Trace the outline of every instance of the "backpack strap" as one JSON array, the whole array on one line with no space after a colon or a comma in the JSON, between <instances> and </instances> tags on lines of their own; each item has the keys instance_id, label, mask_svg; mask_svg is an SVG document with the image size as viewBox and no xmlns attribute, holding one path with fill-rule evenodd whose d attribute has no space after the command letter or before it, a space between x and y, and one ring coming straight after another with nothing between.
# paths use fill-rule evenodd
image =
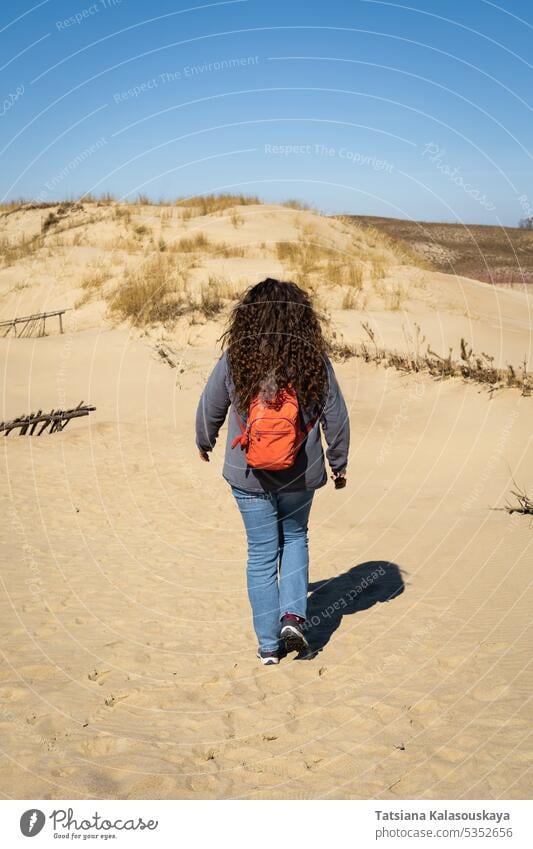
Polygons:
<instances>
[{"instance_id":1,"label":"backpack strap","mask_svg":"<svg viewBox=\"0 0 533 849\"><path fill-rule=\"evenodd\" d=\"M248 435L247 428L243 420L235 408L234 410L236 419L241 433L237 435L232 442L231 447L233 449L240 443L241 450L245 450L248 444Z\"/></svg>"}]
</instances>

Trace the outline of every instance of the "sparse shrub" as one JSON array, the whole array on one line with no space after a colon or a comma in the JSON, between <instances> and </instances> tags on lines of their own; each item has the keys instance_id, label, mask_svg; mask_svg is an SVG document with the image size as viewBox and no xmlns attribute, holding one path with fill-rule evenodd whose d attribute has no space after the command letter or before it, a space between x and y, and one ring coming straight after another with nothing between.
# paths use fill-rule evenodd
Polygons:
<instances>
[{"instance_id":1,"label":"sparse shrub","mask_svg":"<svg viewBox=\"0 0 533 849\"><path fill-rule=\"evenodd\" d=\"M236 229L237 229L244 225L245 221L243 216L238 214L239 213L233 213L231 216L231 220L232 226Z\"/></svg>"},{"instance_id":2,"label":"sparse shrub","mask_svg":"<svg viewBox=\"0 0 533 849\"><path fill-rule=\"evenodd\" d=\"M343 285L345 276L345 268L342 262L334 261L330 260L327 265L325 273L326 279L326 283L333 286L339 286Z\"/></svg>"},{"instance_id":3,"label":"sparse shrub","mask_svg":"<svg viewBox=\"0 0 533 849\"><path fill-rule=\"evenodd\" d=\"M386 275L386 267L383 259L379 258L372 259L371 270L371 280L374 282L384 279Z\"/></svg>"},{"instance_id":4,"label":"sparse shrub","mask_svg":"<svg viewBox=\"0 0 533 849\"><path fill-rule=\"evenodd\" d=\"M108 280L110 276L108 272L101 268L99 268L93 273L83 277L80 285L84 292L84 294L75 302L74 306L75 310L80 308L92 300L94 296L100 292L104 283Z\"/></svg>"},{"instance_id":5,"label":"sparse shrub","mask_svg":"<svg viewBox=\"0 0 533 849\"><path fill-rule=\"evenodd\" d=\"M342 308L346 310L354 310L360 308L360 303L359 292L351 287L343 296L342 304Z\"/></svg>"},{"instance_id":6,"label":"sparse shrub","mask_svg":"<svg viewBox=\"0 0 533 849\"><path fill-rule=\"evenodd\" d=\"M14 285L9 291L9 294L16 293L22 291L31 287L31 284L27 281L23 281L25 282L19 282Z\"/></svg>"},{"instance_id":7,"label":"sparse shrub","mask_svg":"<svg viewBox=\"0 0 533 849\"><path fill-rule=\"evenodd\" d=\"M86 289L99 289L103 284L109 277L109 274L104 271L103 269L99 269L92 274L87 275L82 278L81 284L81 288Z\"/></svg>"},{"instance_id":8,"label":"sparse shrub","mask_svg":"<svg viewBox=\"0 0 533 849\"><path fill-rule=\"evenodd\" d=\"M397 311L401 309L405 298L405 290L398 284L388 293L388 297L387 308L393 311Z\"/></svg>"},{"instance_id":9,"label":"sparse shrub","mask_svg":"<svg viewBox=\"0 0 533 849\"><path fill-rule=\"evenodd\" d=\"M105 242L104 247L107 250L122 250L129 254L139 252L141 249L141 244L138 239L124 235L120 235L116 241Z\"/></svg>"},{"instance_id":10,"label":"sparse shrub","mask_svg":"<svg viewBox=\"0 0 533 849\"><path fill-rule=\"evenodd\" d=\"M210 275L208 279L209 289L216 292L221 299L228 300L235 300L238 294L236 285L224 277L216 275Z\"/></svg>"},{"instance_id":11,"label":"sparse shrub","mask_svg":"<svg viewBox=\"0 0 533 849\"><path fill-rule=\"evenodd\" d=\"M320 250L318 246L301 237L298 241L294 242L282 241L277 243L276 248L278 259L282 262L286 262L291 268L296 270L305 277L315 270L320 260Z\"/></svg>"},{"instance_id":12,"label":"sparse shrub","mask_svg":"<svg viewBox=\"0 0 533 849\"><path fill-rule=\"evenodd\" d=\"M348 266L346 277L346 284L356 290L362 290L363 286L363 266L359 263L353 263Z\"/></svg>"},{"instance_id":13,"label":"sparse shrub","mask_svg":"<svg viewBox=\"0 0 533 849\"><path fill-rule=\"evenodd\" d=\"M110 310L124 320L130 320L136 327L152 323L172 321L185 312L187 307L183 283L175 264L165 255L158 254L146 262L135 274L128 274L125 281L111 297Z\"/></svg>"},{"instance_id":14,"label":"sparse shrub","mask_svg":"<svg viewBox=\"0 0 533 849\"><path fill-rule=\"evenodd\" d=\"M219 291L217 286L212 286L210 277L208 285L202 287L201 291L199 308L202 314L207 318L211 318L217 315L224 307L224 302Z\"/></svg>"},{"instance_id":15,"label":"sparse shrub","mask_svg":"<svg viewBox=\"0 0 533 849\"><path fill-rule=\"evenodd\" d=\"M42 223L41 230L42 233L46 233L51 227L58 223L59 219L56 213L50 211Z\"/></svg>"},{"instance_id":16,"label":"sparse shrub","mask_svg":"<svg viewBox=\"0 0 533 849\"><path fill-rule=\"evenodd\" d=\"M281 203L281 206L291 209L305 211L309 211L313 208L305 202L294 199L289 199Z\"/></svg>"},{"instance_id":17,"label":"sparse shrub","mask_svg":"<svg viewBox=\"0 0 533 849\"><path fill-rule=\"evenodd\" d=\"M185 237L172 244L171 250L176 251L189 253L205 249L209 246L210 243L208 237L203 233L199 232L191 237Z\"/></svg>"},{"instance_id":18,"label":"sparse shrub","mask_svg":"<svg viewBox=\"0 0 533 849\"><path fill-rule=\"evenodd\" d=\"M244 246L236 245L230 245L227 243L212 243L211 250L225 258L238 257L244 257L246 253Z\"/></svg>"},{"instance_id":19,"label":"sparse shrub","mask_svg":"<svg viewBox=\"0 0 533 849\"><path fill-rule=\"evenodd\" d=\"M320 248L314 244L304 242L300 247L300 256L299 260L303 274L308 274L315 270L320 261Z\"/></svg>"},{"instance_id":20,"label":"sparse shrub","mask_svg":"<svg viewBox=\"0 0 533 849\"><path fill-rule=\"evenodd\" d=\"M282 262L289 261L287 262L292 262L294 258L296 251L295 245L293 243L286 241L281 241L276 244L276 250L278 259Z\"/></svg>"},{"instance_id":21,"label":"sparse shrub","mask_svg":"<svg viewBox=\"0 0 533 849\"><path fill-rule=\"evenodd\" d=\"M140 224L136 226L135 225L134 230L135 234L142 237L143 236L151 233L151 232L150 228L143 224Z\"/></svg>"},{"instance_id":22,"label":"sparse shrub","mask_svg":"<svg viewBox=\"0 0 533 849\"><path fill-rule=\"evenodd\" d=\"M44 244L42 236L38 235L28 239L23 235L20 241L14 243L5 237L0 240L0 255L5 266L9 266L20 260L22 260L29 256L39 249L43 247Z\"/></svg>"},{"instance_id":23,"label":"sparse shrub","mask_svg":"<svg viewBox=\"0 0 533 849\"><path fill-rule=\"evenodd\" d=\"M111 205L115 200L114 196L109 192L105 192L100 195L98 202L102 205Z\"/></svg>"},{"instance_id":24,"label":"sparse shrub","mask_svg":"<svg viewBox=\"0 0 533 849\"><path fill-rule=\"evenodd\" d=\"M187 217L202 216L217 212L221 212L234 206L242 205L257 204L261 203L260 199L256 196L251 196L227 193L204 195L187 198L178 199L175 206L188 208L190 211Z\"/></svg>"}]
</instances>

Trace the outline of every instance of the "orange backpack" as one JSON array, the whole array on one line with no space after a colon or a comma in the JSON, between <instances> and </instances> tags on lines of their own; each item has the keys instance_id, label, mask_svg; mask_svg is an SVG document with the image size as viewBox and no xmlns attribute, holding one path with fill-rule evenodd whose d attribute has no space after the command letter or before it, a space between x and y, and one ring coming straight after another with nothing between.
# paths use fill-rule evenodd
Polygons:
<instances>
[{"instance_id":1,"label":"orange backpack","mask_svg":"<svg viewBox=\"0 0 533 849\"><path fill-rule=\"evenodd\" d=\"M241 450L245 450L248 465L253 468L276 471L289 468L294 464L298 451L316 421L309 422L305 427L301 428L298 398L294 390L290 387L280 390L272 401L264 401L258 394L251 400L246 426L238 414L236 414L241 433L232 442L232 449L240 443Z\"/></svg>"}]
</instances>

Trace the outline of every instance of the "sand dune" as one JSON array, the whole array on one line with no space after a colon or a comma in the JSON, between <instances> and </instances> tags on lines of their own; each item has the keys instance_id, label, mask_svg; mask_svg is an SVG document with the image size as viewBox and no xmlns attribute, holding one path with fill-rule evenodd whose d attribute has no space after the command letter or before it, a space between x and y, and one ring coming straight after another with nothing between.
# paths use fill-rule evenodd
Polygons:
<instances>
[{"instance_id":1,"label":"sand dune","mask_svg":"<svg viewBox=\"0 0 533 849\"><path fill-rule=\"evenodd\" d=\"M295 276L279 256L278 242L312 242L320 248L305 273L344 341L362 339L361 319L373 324L383 346L401 348L416 322L435 351L458 346L461 336L503 366L531 357L531 326L529 297L419 268L350 225L300 210L252 205L184 219L182 209L131 206L128 226L115 205L72 211L69 227L52 224L39 245L0 269L0 317L70 306L63 337L51 326L46 338L0 338L4 368L1 418L90 400L97 411L55 435L38 438L10 436L3 440L0 725L3 740L0 791L5 798L527 798L531 759L529 706L531 519L503 511L514 478L532 493L531 399L510 388L491 395L480 386L401 373L353 358L337 366L351 414L354 435L348 489L323 488L313 505L310 613L316 657L267 669L257 664L244 578L245 549L240 520L221 475L221 450L209 465L197 461L192 435L196 399L217 355L216 344L228 302L211 318L194 307L194 297L214 274L239 288L269 273ZM220 250L176 251L192 306L173 323L134 327L109 313L114 291L157 250L201 231L213 242L244 249L244 256L222 256ZM0 220L10 242L39 235L49 209L11 213ZM326 275L335 262L362 264L356 308L341 308L352 284L333 285ZM82 279L104 269L105 282L83 289ZM164 343L178 366L170 369L156 350Z\"/></svg>"}]
</instances>

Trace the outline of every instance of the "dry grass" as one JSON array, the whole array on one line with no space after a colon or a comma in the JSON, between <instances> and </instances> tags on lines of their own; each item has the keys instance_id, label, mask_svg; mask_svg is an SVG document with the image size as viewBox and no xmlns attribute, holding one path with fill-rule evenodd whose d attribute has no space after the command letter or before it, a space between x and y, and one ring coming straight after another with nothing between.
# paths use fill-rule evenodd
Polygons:
<instances>
[{"instance_id":1,"label":"dry grass","mask_svg":"<svg viewBox=\"0 0 533 849\"><path fill-rule=\"evenodd\" d=\"M208 284L201 287L199 309L206 318L212 318L220 313L224 306L224 299L222 296L220 287L217 280L210 277Z\"/></svg>"},{"instance_id":2,"label":"dry grass","mask_svg":"<svg viewBox=\"0 0 533 849\"><path fill-rule=\"evenodd\" d=\"M208 319L214 318L221 312L229 301L237 299L237 288L225 278L218 276L209 276L207 283L200 288L199 296L187 291L187 270L177 264L176 258L171 255L159 253L147 260L138 271L127 273L125 281L109 297L110 312L122 320L131 322L134 326L139 327L157 323L172 325L178 317L188 314L191 315L193 324L198 313Z\"/></svg>"},{"instance_id":3,"label":"dry grass","mask_svg":"<svg viewBox=\"0 0 533 849\"><path fill-rule=\"evenodd\" d=\"M122 221L125 225L129 225L131 221L131 211L129 207L123 206L116 206L114 209L114 218L118 221Z\"/></svg>"},{"instance_id":4,"label":"dry grass","mask_svg":"<svg viewBox=\"0 0 533 849\"><path fill-rule=\"evenodd\" d=\"M136 239L132 236L128 236L121 234L115 240L106 242L103 245L104 250L117 251L122 251L128 254L135 254L142 251L142 244L139 239Z\"/></svg>"},{"instance_id":5,"label":"dry grass","mask_svg":"<svg viewBox=\"0 0 533 849\"><path fill-rule=\"evenodd\" d=\"M386 308L392 311L399 311L403 305L406 297L406 293L404 289L401 285L397 284L393 289L387 292L386 304Z\"/></svg>"},{"instance_id":6,"label":"dry grass","mask_svg":"<svg viewBox=\"0 0 533 849\"><path fill-rule=\"evenodd\" d=\"M0 203L0 215L7 215L26 207L29 203L23 199L14 200Z\"/></svg>"},{"instance_id":7,"label":"dry grass","mask_svg":"<svg viewBox=\"0 0 533 849\"><path fill-rule=\"evenodd\" d=\"M343 263L338 261L330 260L327 265L325 270L326 284L333 286L342 286L345 281L345 267Z\"/></svg>"},{"instance_id":8,"label":"dry grass","mask_svg":"<svg viewBox=\"0 0 533 849\"><path fill-rule=\"evenodd\" d=\"M138 271L126 275L125 282L115 291L110 300L110 311L121 319L130 321L135 327L159 322L164 323L172 321L185 312L188 306L184 282L176 263L166 255L159 254L144 263Z\"/></svg>"},{"instance_id":9,"label":"dry grass","mask_svg":"<svg viewBox=\"0 0 533 849\"><path fill-rule=\"evenodd\" d=\"M276 252L278 260L288 266L295 280L310 289L319 281L313 279L312 275L320 273L320 281L330 286L342 287L347 286L361 293L364 287L365 265L361 260L362 250L351 250L343 251L329 245L320 244L319 238L308 226L297 240L289 241L276 242ZM374 274L385 276L384 259L380 256L375 261Z\"/></svg>"},{"instance_id":10,"label":"dry grass","mask_svg":"<svg viewBox=\"0 0 533 849\"><path fill-rule=\"evenodd\" d=\"M366 299L360 290L350 288L344 294L342 302L342 309L347 310L364 310L366 306Z\"/></svg>"},{"instance_id":11,"label":"dry grass","mask_svg":"<svg viewBox=\"0 0 533 849\"><path fill-rule=\"evenodd\" d=\"M245 250L243 246L231 245L225 242L213 242L203 233L200 232L190 237L183 237L179 241L167 244L159 250L168 250L175 253L197 253L204 252L221 256L225 258L245 256Z\"/></svg>"},{"instance_id":12,"label":"dry grass","mask_svg":"<svg viewBox=\"0 0 533 849\"><path fill-rule=\"evenodd\" d=\"M237 213L233 213L230 218L232 225L235 229L237 229L244 225L245 221L244 217L241 215Z\"/></svg>"},{"instance_id":13,"label":"dry grass","mask_svg":"<svg viewBox=\"0 0 533 849\"><path fill-rule=\"evenodd\" d=\"M50 228L58 223L60 219L55 212L50 212L46 217L43 222L41 228L42 233L46 233Z\"/></svg>"},{"instance_id":14,"label":"dry grass","mask_svg":"<svg viewBox=\"0 0 533 849\"><path fill-rule=\"evenodd\" d=\"M173 209L171 208L166 208L162 209L159 215L160 219L162 223L165 223L173 219L174 215Z\"/></svg>"},{"instance_id":15,"label":"dry grass","mask_svg":"<svg viewBox=\"0 0 533 849\"><path fill-rule=\"evenodd\" d=\"M186 221L189 218L197 216L203 216L218 212L222 212L232 207L241 205L260 204L260 199L256 196L226 193L212 194L179 199L174 203L178 207L184 207L187 213L182 216Z\"/></svg>"},{"instance_id":16,"label":"dry grass","mask_svg":"<svg viewBox=\"0 0 533 849\"><path fill-rule=\"evenodd\" d=\"M374 283L381 280L385 278L387 269L386 263L384 259L379 257L372 260L370 274L372 282Z\"/></svg>"},{"instance_id":17,"label":"dry grass","mask_svg":"<svg viewBox=\"0 0 533 849\"><path fill-rule=\"evenodd\" d=\"M229 303L236 301L240 294L240 288L233 282L222 276L216 275L210 275L207 283L202 286L200 292L200 300L198 304L191 300L190 305L190 311L198 310L205 318L212 318L219 314Z\"/></svg>"},{"instance_id":18,"label":"dry grass","mask_svg":"<svg viewBox=\"0 0 533 849\"><path fill-rule=\"evenodd\" d=\"M459 378L485 386L491 393L506 388L519 388L523 396L530 396L533 391L533 373L528 372L526 362L518 369L510 365L505 369L496 368L493 363L494 358L485 354L475 355L464 339L460 339L460 360L455 360L451 347L447 357L440 356L428 347L425 354L419 353L418 344L425 338L420 334L420 329L416 324L417 342L415 351L402 352L392 351L378 347L373 329L366 321L361 324L369 341L354 345L335 342L331 343L331 354L334 359L343 361L355 356L378 365L395 368L400 371L411 373L426 372L435 379Z\"/></svg>"},{"instance_id":19,"label":"dry grass","mask_svg":"<svg viewBox=\"0 0 533 849\"><path fill-rule=\"evenodd\" d=\"M81 195L77 202L78 203L96 204L102 206L108 206L117 202L115 196L108 192L104 192L98 196L88 191L88 193Z\"/></svg>"},{"instance_id":20,"label":"dry grass","mask_svg":"<svg viewBox=\"0 0 533 849\"><path fill-rule=\"evenodd\" d=\"M353 263L348 266L346 274L346 284L356 290L361 291L363 287L364 270L362 264L358 263Z\"/></svg>"},{"instance_id":21,"label":"dry grass","mask_svg":"<svg viewBox=\"0 0 533 849\"><path fill-rule=\"evenodd\" d=\"M321 251L317 245L304 238L301 238L296 241L291 242L287 241L281 241L276 244L276 250L277 256L280 261L285 263L292 269L296 270L305 277L317 269L320 263L321 258L327 255L326 251Z\"/></svg>"},{"instance_id":22,"label":"dry grass","mask_svg":"<svg viewBox=\"0 0 533 849\"><path fill-rule=\"evenodd\" d=\"M8 267L19 261L29 257L45 245L42 236L38 235L27 239L24 235L18 242L13 242L5 237L0 240L0 257L4 266Z\"/></svg>"},{"instance_id":23,"label":"dry grass","mask_svg":"<svg viewBox=\"0 0 533 849\"><path fill-rule=\"evenodd\" d=\"M276 244L276 251L278 259L282 262L287 262L293 266L295 263L295 259L298 255L298 249L294 243L286 241L281 241Z\"/></svg>"},{"instance_id":24,"label":"dry grass","mask_svg":"<svg viewBox=\"0 0 533 849\"><path fill-rule=\"evenodd\" d=\"M31 283L27 281L23 281L25 282L19 282L17 283L9 290L9 294L17 293L31 287Z\"/></svg>"},{"instance_id":25,"label":"dry grass","mask_svg":"<svg viewBox=\"0 0 533 849\"><path fill-rule=\"evenodd\" d=\"M191 237L183 237L178 241L173 243L169 246L172 251L187 253L191 253L206 250L211 244L211 243L207 236L203 232L199 232Z\"/></svg>"},{"instance_id":26,"label":"dry grass","mask_svg":"<svg viewBox=\"0 0 533 849\"><path fill-rule=\"evenodd\" d=\"M289 199L279 204L282 206L291 209L303 211L312 211L312 206L306 202L300 201L296 199Z\"/></svg>"},{"instance_id":27,"label":"dry grass","mask_svg":"<svg viewBox=\"0 0 533 849\"><path fill-rule=\"evenodd\" d=\"M361 263L354 263L336 260L329 260L325 269L326 283L335 286L342 286L346 285L360 292L363 288L364 270Z\"/></svg>"},{"instance_id":28,"label":"dry grass","mask_svg":"<svg viewBox=\"0 0 533 849\"><path fill-rule=\"evenodd\" d=\"M242 258L246 256L246 251L244 246L236 245L231 245L227 243L214 243L212 249L215 253L227 258L237 257Z\"/></svg>"},{"instance_id":29,"label":"dry grass","mask_svg":"<svg viewBox=\"0 0 533 849\"><path fill-rule=\"evenodd\" d=\"M81 283L81 288L94 290L95 289L100 289L104 283L108 280L110 275L103 269L100 268L94 272L83 277Z\"/></svg>"},{"instance_id":30,"label":"dry grass","mask_svg":"<svg viewBox=\"0 0 533 849\"><path fill-rule=\"evenodd\" d=\"M106 281L110 279L110 274L100 267L92 273L83 277L80 285L84 292L84 294L75 302L74 306L75 310L80 308L92 300L95 296L100 294Z\"/></svg>"},{"instance_id":31,"label":"dry grass","mask_svg":"<svg viewBox=\"0 0 533 849\"><path fill-rule=\"evenodd\" d=\"M504 509L510 514L517 513L525 515L533 515L533 501L524 489L517 485L513 478L514 490L511 490L511 495L515 503L508 501Z\"/></svg>"}]
</instances>

